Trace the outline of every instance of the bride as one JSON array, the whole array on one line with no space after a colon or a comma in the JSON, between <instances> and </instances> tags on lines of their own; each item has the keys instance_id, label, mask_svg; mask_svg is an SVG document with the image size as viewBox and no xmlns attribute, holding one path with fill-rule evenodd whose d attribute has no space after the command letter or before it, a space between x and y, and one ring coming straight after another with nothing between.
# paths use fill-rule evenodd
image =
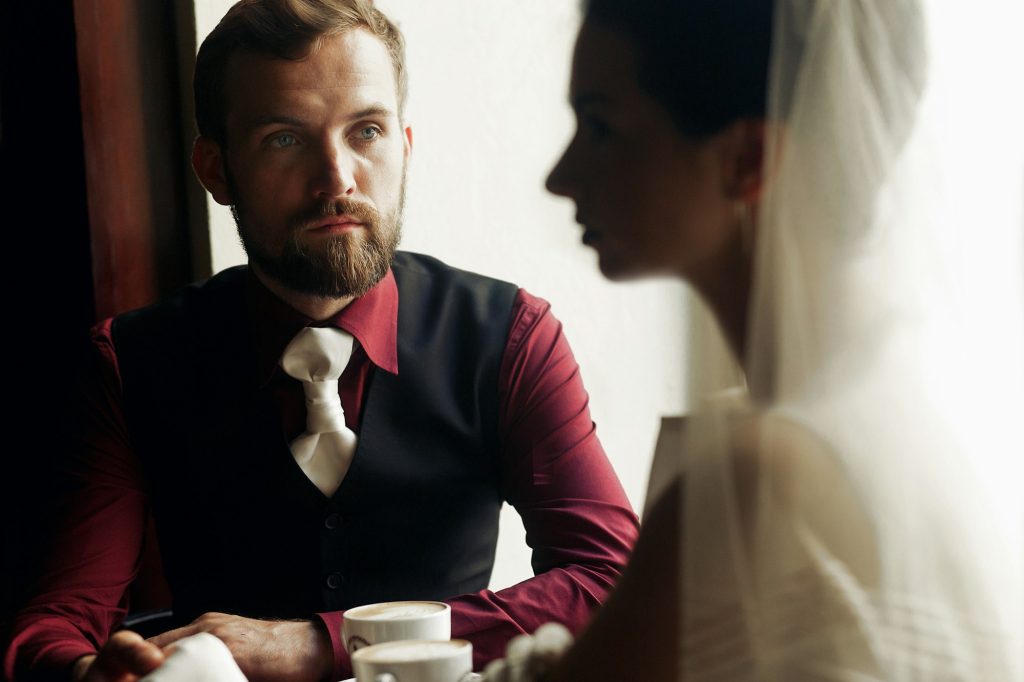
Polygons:
<instances>
[{"instance_id":1,"label":"bride","mask_svg":"<svg viewBox=\"0 0 1024 682\"><path fill-rule=\"evenodd\" d=\"M545 680L947 680L1004 682L1024 679L1024 609L1021 502L1024 390L1023 151L1018 81L1022 60L1010 3L907 0L744 0L590 0L577 42L570 93L579 129L547 182L550 190L574 200L585 243L596 250L602 272L613 279L663 272L686 279L710 310L726 342L697 344L693 368L704 384L690 419L663 432L655 462L643 533L617 592L574 647L545 670L552 649L539 634L532 645L514 642L507 663L488 670L488 679L541 677ZM726 390L730 356L743 372L737 389Z\"/></svg>"}]
</instances>

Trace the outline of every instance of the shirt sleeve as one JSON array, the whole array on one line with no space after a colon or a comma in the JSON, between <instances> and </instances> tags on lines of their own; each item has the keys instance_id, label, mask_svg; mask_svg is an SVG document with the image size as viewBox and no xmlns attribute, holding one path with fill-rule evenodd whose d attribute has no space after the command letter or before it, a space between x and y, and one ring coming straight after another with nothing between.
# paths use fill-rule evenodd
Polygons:
<instances>
[{"instance_id":1,"label":"shirt sleeve","mask_svg":"<svg viewBox=\"0 0 1024 682\"><path fill-rule=\"evenodd\" d=\"M452 635L473 642L475 670L480 670L490 661L504 656L508 640L554 620L577 632L586 624L593 609L601 604L619 578L638 535L638 520L598 439L578 367L559 323L547 302L520 289L513 307L511 325L499 375L499 430L502 442L504 497L521 515L532 554L534 577L501 591L484 590L447 599L452 608ZM343 678L351 675L351 663L340 636L344 612L318 613L331 638L335 654L335 677Z\"/></svg>"},{"instance_id":2,"label":"shirt sleeve","mask_svg":"<svg viewBox=\"0 0 1024 682\"><path fill-rule=\"evenodd\" d=\"M42 679L66 675L70 665L79 657L96 651L126 614L128 589L137 572L148 510L137 459L131 449L121 405L120 380L108 320L92 329L93 352L76 384L71 428L72 442L59 467L60 485L68 485L50 553L31 598L14 620L10 644L4 659L4 671L8 679Z\"/></svg>"},{"instance_id":3,"label":"shirt sleeve","mask_svg":"<svg viewBox=\"0 0 1024 682\"><path fill-rule=\"evenodd\" d=\"M513 309L512 322L499 376L499 429L503 445L505 497L521 516L532 553L533 578L498 592L485 590L451 599L453 636L473 641L475 669L481 669L488 661L504 656L506 644L515 635L533 631L545 622L558 621L576 633L586 624L593 609L601 604L619 578L638 535L638 520L599 441L589 410L589 398L560 322L553 316L548 303L520 289Z\"/></svg>"}]
</instances>

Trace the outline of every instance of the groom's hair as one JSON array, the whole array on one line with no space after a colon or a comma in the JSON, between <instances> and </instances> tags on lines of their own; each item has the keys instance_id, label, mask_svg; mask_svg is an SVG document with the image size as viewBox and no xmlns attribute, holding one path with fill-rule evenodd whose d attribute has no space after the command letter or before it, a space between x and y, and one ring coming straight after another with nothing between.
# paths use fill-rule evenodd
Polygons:
<instances>
[{"instance_id":1,"label":"groom's hair","mask_svg":"<svg viewBox=\"0 0 1024 682\"><path fill-rule=\"evenodd\" d=\"M241 0L232 7L203 42L198 51L193 82L196 121L199 133L225 147L227 106L225 92L227 66L232 55L240 52L290 60L301 60L318 49L323 38L338 35L357 28L368 30L384 44L392 61L398 98L399 116L403 113L407 92L407 78L403 37L397 27L368 0Z\"/></svg>"}]
</instances>

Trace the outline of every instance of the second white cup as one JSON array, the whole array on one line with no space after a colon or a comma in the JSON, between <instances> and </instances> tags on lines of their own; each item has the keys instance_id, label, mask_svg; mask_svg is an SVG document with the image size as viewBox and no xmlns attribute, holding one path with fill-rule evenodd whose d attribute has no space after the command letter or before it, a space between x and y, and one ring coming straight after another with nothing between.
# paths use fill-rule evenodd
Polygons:
<instances>
[{"instance_id":1,"label":"second white cup","mask_svg":"<svg viewBox=\"0 0 1024 682\"><path fill-rule=\"evenodd\" d=\"M444 641L429 641L413 640L392 642L365 647L351 657L357 682L468 682L479 678L471 672L472 660L472 646L468 641L456 639Z\"/></svg>"}]
</instances>

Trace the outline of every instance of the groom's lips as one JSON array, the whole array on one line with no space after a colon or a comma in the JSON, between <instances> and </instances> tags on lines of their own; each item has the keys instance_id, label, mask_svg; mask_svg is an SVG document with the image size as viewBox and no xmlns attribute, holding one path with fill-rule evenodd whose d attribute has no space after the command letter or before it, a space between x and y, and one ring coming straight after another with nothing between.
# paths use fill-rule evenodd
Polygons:
<instances>
[{"instance_id":1,"label":"groom's lips","mask_svg":"<svg viewBox=\"0 0 1024 682\"><path fill-rule=\"evenodd\" d=\"M364 226L362 221L350 215L343 215L325 219L315 224L309 228L309 231L318 234L341 234L349 232Z\"/></svg>"}]
</instances>

